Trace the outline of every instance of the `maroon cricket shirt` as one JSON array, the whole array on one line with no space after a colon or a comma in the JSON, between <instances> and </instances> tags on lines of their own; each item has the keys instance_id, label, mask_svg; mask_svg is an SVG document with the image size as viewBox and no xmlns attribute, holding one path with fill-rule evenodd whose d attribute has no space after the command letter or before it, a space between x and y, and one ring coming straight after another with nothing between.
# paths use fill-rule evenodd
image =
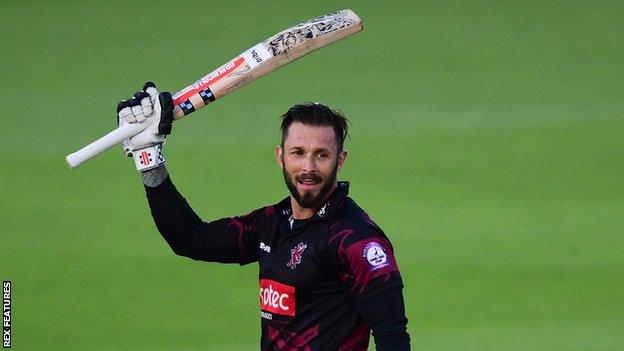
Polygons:
<instances>
[{"instance_id":1,"label":"maroon cricket shirt","mask_svg":"<svg viewBox=\"0 0 624 351\"><path fill-rule=\"evenodd\" d=\"M145 187L155 224L175 253L197 260L245 265L254 262L259 262L259 294L262 331L261 350L367 350L371 329L379 350L409 350L409 335L407 331L402 290L403 284L390 242L385 234L348 195L349 182L339 182L338 187L311 218L304 220L293 220L289 197L274 205L261 208L245 215L206 222L201 220L175 188L172 181L168 179L156 188Z\"/></svg>"}]
</instances>

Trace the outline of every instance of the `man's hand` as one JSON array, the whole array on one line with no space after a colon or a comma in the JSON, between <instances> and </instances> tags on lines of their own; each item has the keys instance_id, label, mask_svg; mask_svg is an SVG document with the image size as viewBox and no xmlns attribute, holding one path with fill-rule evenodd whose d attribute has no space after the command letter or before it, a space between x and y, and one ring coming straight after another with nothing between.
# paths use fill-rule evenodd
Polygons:
<instances>
[{"instance_id":1,"label":"man's hand","mask_svg":"<svg viewBox=\"0 0 624 351\"><path fill-rule=\"evenodd\" d=\"M126 140L122 143L123 149L127 156L133 156L137 170L143 172L154 168L164 164L164 158L162 154L162 146L165 141L165 136L171 133L173 118L173 101L170 93L164 92L159 94L153 82L147 82L141 91L137 92L131 99L121 101L118 105L117 110L118 122L119 126L130 123L144 123L147 127L142 132Z\"/></svg>"}]
</instances>

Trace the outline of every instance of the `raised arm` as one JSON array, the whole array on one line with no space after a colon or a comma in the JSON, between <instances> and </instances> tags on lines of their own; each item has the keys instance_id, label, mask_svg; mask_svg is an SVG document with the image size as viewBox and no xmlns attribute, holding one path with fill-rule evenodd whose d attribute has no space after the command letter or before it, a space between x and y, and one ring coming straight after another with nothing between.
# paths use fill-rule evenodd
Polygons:
<instances>
[{"instance_id":1,"label":"raised arm","mask_svg":"<svg viewBox=\"0 0 624 351\"><path fill-rule=\"evenodd\" d=\"M118 104L117 113L119 125L133 123L146 125L143 131L123 143L125 154L133 158L137 169L141 174L152 215L159 231L175 253L197 260L245 264L258 260L257 224L259 219L255 212L239 217L224 218L210 222L203 222L176 189L169 176L164 164L163 146L166 135L171 133L173 117L173 105L171 93L158 93L154 84L149 82L133 97Z\"/></svg>"},{"instance_id":2,"label":"raised arm","mask_svg":"<svg viewBox=\"0 0 624 351\"><path fill-rule=\"evenodd\" d=\"M176 254L197 260L227 263L235 263L244 264L257 261L258 257L258 242L256 228L259 222L259 211L255 211L243 216L219 219L211 222L203 222L176 189L164 165L142 173L146 193L153 218L160 233Z\"/></svg>"}]
</instances>

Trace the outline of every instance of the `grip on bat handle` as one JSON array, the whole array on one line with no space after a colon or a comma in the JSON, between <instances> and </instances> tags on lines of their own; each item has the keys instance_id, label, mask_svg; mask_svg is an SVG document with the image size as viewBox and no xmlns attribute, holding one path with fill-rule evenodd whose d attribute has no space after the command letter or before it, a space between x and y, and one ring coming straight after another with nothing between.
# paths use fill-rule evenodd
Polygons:
<instances>
[{"instance_id":1,"label":"grip on bat handle","mask_svg":"<svg viewBox=\"0 0 624 351\"><path fill-rule=\"evenodd\" d=\"M142 131L147 127L147 124L139 123L134 123L132 124L126 124L114 130L70 155L66 156L66 161L71 168L75 168L90 159L112 147L120 143L124 140L136 135Z\"/></svg>"}]
</instances>

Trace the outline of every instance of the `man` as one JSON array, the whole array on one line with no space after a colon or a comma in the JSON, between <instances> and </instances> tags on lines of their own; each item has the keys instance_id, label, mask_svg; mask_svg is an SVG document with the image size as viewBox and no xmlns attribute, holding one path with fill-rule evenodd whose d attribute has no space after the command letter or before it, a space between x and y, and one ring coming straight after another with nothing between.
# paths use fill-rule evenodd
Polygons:
<instances>
[{"instance_id":1,"label":"man","mask_svg":"<svg viewBox=\"0 0 624 351\"><path fill-rule=\"evenodd\" d=\"M348 157L343 145L347 132L347 120L339 113L321 104L295 105L282 116L280 145L275 148L276 159L291 195L275 205L264 207L244 215L207 222L201 220L175 188L164 165L162 150L165 135L171 131L173 105L170 93L158 93L153 83L148 82L132 99L120 102L117 109L119 123L147 123L147 129L124 143L125 152L133 155L137 169L141 172L152 215L159 231L175 253L197 260L237 264L259 263L260 299L262 329L261 350L367 350L371 329L378 350L409 350L409 336L407 332L402 289L403 285L390 242L384 233L348 195L349 183L337 181L337 174Z\"/></svg>"}]
</instances>

